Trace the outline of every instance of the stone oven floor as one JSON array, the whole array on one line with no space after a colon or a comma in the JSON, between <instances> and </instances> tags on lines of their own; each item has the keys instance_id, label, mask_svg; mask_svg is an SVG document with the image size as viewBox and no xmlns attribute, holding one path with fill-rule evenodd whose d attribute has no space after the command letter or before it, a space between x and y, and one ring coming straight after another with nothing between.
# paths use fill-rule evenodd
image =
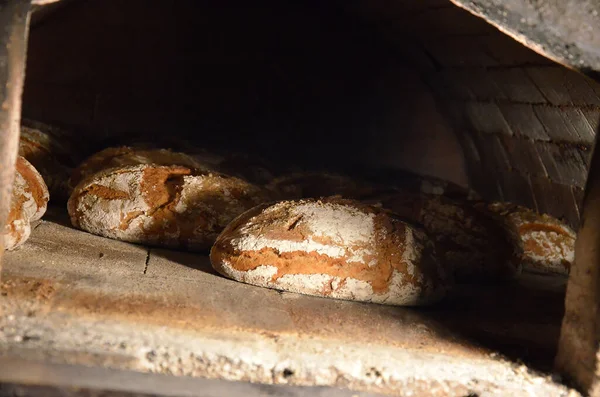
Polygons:
<instances>
[{"instance_id":1,"label":"stone oven floor","mask_svg":"<svg viewBox=\"0 0 600 397\"><path fill-rule=\"evenodd\" d=\"M94 236L71 228L65 215L53 208L21 249L5 254L2 272L0 307L0 383L55 384L57 378L52 370L38 369L53 366L176 375L162 379L188 381L193 377L266 384L335 386L363 392L424 396L521 395L562 396L579 394L556 383L549 374L560 327L566 278L526 275L512 285L472 287L456 293L437 307L419 310L316 298L255 287L225 279L212 271L207 256L134 245ZM292 394L292 388L263 395L321 395L317 393ZM106 388L119 387L110 377L106 377ZM92 387L84 382L72 383L80 387ZM34 374L21 368L38 368Z\"/></svg>"}]
</instances>

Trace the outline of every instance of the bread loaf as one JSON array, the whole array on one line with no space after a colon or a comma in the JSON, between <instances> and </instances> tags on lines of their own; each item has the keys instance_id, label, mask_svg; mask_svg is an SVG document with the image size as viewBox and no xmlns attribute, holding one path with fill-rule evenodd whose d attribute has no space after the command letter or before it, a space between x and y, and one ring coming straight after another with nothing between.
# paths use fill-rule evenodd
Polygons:
<instances>
[{"instance_id":1,"label":"bread loaf","mask_svg":"<svg viewBox=\"0 0 600 397\"><path fill-rule=\"evenodd\" d=\"M568 274L574 259L574 249L576 233L564 223L557 219L545 214L539 214L534 211L524 207L510 203L496 202L487 205L482 203L477 205L483 205L491 211L501 216L515 227L521 240L523 248L523 266L524 270L532 272Z\"/></svg>"},{"instance_id":2,"label":"bread loaf","mask_svg":"<svg viewBox=\"0 0 600 397\"><path fill-rule=\"evenodd\" d=\"M202 149L194 149L187 153L180 152L164 149L153 148L148 145L139 144L134 146L109 147L94 154L81 163L72 173L69 183L72 189L85 177L108 168L131 165L147 164L166 165L164 166L178 165L207 172L215 172L238 177L260 185L272 180L272 175L266 166L252 157L234 154L226 155L221 155Z\"/></svg>"},{"instance_id":3,"label":"bread loaf","mask_svg":"<svg viewBox=\"0 0 600 397\"><path fill-rule=\"evenodd\" d=\"M268 187L272 191L282 200L294 200L306 198L318 198L338 195L347 198L354 198L366 195L372 193L372 187L368 184L360 180L351 178L342 174L319 172L298 172L279 177L272 180Z\"/></svg>"},{"instance_id":4,"label":"bread loaf","mask_svg":"<svg viewBox=\"0 0 600 397\"><path fill-rule=\"evenodd\" d=\"M138 243L196 250L208 249L225 226L234 218L246 210L269 199L263 190L252 184L238 178L177 165L138 164L115 167L91 174L76 186L68 203L68 210L73 225L89 232L114 239Z\"/></svg>"},{"instance_id":5,"label":"bread loaf","mask_svg":"<svg viewBox=\"0 0 600 397\"><path fill-rule=\"evenodd\" d=\"M438 301L445 293L450 283L434 255L433 245L422 230L401 221L386 211L353 201L335 198L316 200L283 201L273 205L265 204L249 210L231 222L218 238L210 253L211 264L218 272L235 280L259 286L317 296L394 305L421 305Z\"/></svg>"},{"instance_id":6,"label":"bread loaf","mask_svg":"<svg viewBox=\"0 0 600 397\"><path fill-rule=\"evenodd\" d=\"M438 254L445 266L453 271L456 282L494 281L512 278L520 273L522 248L515 229L501 219L497 219L494 215L482 210L475 209L471 205L432 194L412 193L398 190L366 199L367 203L379 205L394 212L409 221L422 225L429 235L435 241Z\"/></svg>"},{"instance_id":7,"label":"bread loaf","mask_svg":"<svg viewBox=\"0 0 600 397\"><path fill-rule=\"evenodd\" d=\"M21 127L19 146L19 154L29 161L36 169L43 178L48 187L50 193L55 201L67 201L69 194L68 180L74 163L68 143L68 138L65 134L51 133L48 131L56 131L51 128L38 123L28 122L36 128L23 125Z\"/></svg>"},{"instance_id":8,"label":"bread loaf","mask_svg":"<svg viewBox=\"0 0 600 397\"><path fill-rule=\"evenodd\" d=\"M123 146L119 147L110 147L96 153L89 157L73 170L69 183L72 189L84 179L89 176L107 169L120 167L146 164L150 164L168 166L182 166L191 169L195 169L205 171L214 171L213 167L206 163L202 163L187 154L164 149L141 149L128 146Z\"/></svg>"},{"instance_id":9,"label":"bread loaf","mask_svg":"<svg viewBox=\"0 0 600 397\"><path fill-rule=\"evenodd\" d=\"M13 187L10 209L7 222L4 228L3 237L4 249L11 250L15 249L26 241L30 235L31 229L30 222L41 219L47 208L49 197L48 189L42 177L33 166L23 157L19 156L16 163L15 176Z\"/></svg>"}]
</instances>

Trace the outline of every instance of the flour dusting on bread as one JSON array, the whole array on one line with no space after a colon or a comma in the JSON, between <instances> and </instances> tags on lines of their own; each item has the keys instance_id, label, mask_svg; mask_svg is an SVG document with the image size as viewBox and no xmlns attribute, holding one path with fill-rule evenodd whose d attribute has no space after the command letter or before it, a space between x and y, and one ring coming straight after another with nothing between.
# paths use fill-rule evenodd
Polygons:
<instances>
[{"instance_id":1,"label":"flour dusting on bread","mask_svg":"<svg viewBox=\"0 0 600 397\"><path fill-rule=\"evenodd\" d=\"M68 207L73 225L89 232L111 238L137 243L202 250L210 247L223 228L234 218L246 210L264 201L266 197L259 187L237 178L215 173L205 172L181 166L163 166L151 164L115 167L90 175L76 187L68 203Z\"/></svg>"},{"instance_id":2,"label":"flour dusting on bread","mask_svg":"<svg viewBox=\"0 0 600 397\"><path fill-rule=\"evenodd\" d=\"M486 205L489 210L497 214L515 227L522 242L523 248L522 258L524 270L545 273L568 274L574 259L574 251L576 234L570 227L560 220L546 214L540 214L530 209L515 204L504 202L495 202Z\"/></svg>"},{"instance_id":3,"label":"flour dusting on bread","mask_svg":"<svg viewBox=\"0 0 600 397\"><path fill-rule=\"evenodd\" d=\"M443 269L435 259L433 245L424 232L401 221L385 211L353 201L336 198L315 200L284 201L273 205L261 205L239 216L221 234L211 251L211 262L217 271L235 280L255 285L311 295L395 305L419 305L432 302L442 297L450 284Z\"/></svg>"},{"instance_id":4,"label":"flour dusting on bread","mask_svg":"<svg viewBox=\"0 0 600 397\"><path fill-rule=\"evenodd\" d=\"M23 157L19 156L16 161L15 172L11 200L11 204L6 225L4 227L2 234L4 249L8 250L12 250L20 246L29 238L31 231L30 222L41 219L46 211L49 198L49 194L48 189L43 179L34 166Z\"/></svg>"},{"instance_id":5,"label":"flour dusting on bread","mask_svg":"<svg viewBox=\"0 0 600 397\"><path fill-rule=\"evenodd\" d=\"M374 214L366 214L352 208L348 208L337 204L319 205L307 202L288 209L288 216L292 218L290 227L304 226L311 236L301 241L278 240L266 238L259 234L254 234L257 226L250 223L242 229L243 237L232 240L232 244L239 250L259 250L266 247L275 249L279 252L292 252L296 251L315 252L334 258L338 258L348 256L348 260L353 262L362 261L368 256L373 256L370 246L374 237ZM287 204L283 202L264 211L265 215L278 211Z\"/></svg>"}]
</instances>

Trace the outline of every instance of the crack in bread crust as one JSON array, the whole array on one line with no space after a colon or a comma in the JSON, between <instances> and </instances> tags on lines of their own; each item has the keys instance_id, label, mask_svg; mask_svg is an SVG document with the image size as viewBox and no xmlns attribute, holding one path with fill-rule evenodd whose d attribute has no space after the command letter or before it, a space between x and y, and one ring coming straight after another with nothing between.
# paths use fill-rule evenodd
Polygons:
<instances>
[{"instance_id":1,"label":"crack in bread crust","mask_svg":"<svg viewBox=\"0 0 600 397\"><path fill-rule=\"evenodd\" d=\"M449 282L443 269L435 259L433 245L423 231L401 221L385 211L353 201L335 198L317 200L284 201L270 206L264 204L241 215L222 232L211 251L211 262L216 270L227 277L261 286L315 295L391 304L417 304L441 298L448 287Z\"/></svg>"},{"instance_id":2,"label":"crack in bread crust","mask_svg":"<svg viewBox=\"0 0 600 397\"><path fill-rule=\"evenodd\" d=\"M48 190L44 181L41 176L33 166L24 157L18 156L15 166L16 170L11 199L11 205L7 221L2 234L5 249L12 250L24 243L28 238L31 231L30 222L40 219L46 211L49 198Z\"/></svg>"},{"instance_id":3,"label":"crack in bread crust","mask_svg":"<svg viewBox=\"0 0 600 397\"><path fill-rule=\"evenodd\" d=\"M238 214L266 200L263 190L258 187L240 179L216 173L203 172L180 166L164 166L144 164L108 169L87 177L76 188L68 203L69 212L73 225L89 232L107 237L136 243L199 250L204 250L210 247L221 230Z\"/></svg>"},{"instance_id":4,"label":"crack in bread crust","mask_svg":"<svg viewBox=\"0 0 600 397\"><path fill-rule=\"evenodd\" d=\"M44 130L36 128L30 128L22 125L19 143L19 155L24 157L33 165L43 178L54 200L67 201L69 193L68 181L73 163L68 145L63 144L69 140L67 136L62 137L56 136Z\"/></svg>"}]
</instances>

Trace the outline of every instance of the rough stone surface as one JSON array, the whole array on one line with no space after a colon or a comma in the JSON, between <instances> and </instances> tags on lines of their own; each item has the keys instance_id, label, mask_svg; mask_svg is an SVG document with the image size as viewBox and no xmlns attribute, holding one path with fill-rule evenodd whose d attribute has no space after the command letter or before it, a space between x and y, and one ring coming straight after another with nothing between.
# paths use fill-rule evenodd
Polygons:
<instances>
[{"instance_id":1,"label":"rough stone surface","mask_svg":"<svg viewBox=\"0 0 600 397\"><path fill-rule=\"evenodd\" d=\"M86 269L93 267L95 273L109 273L113 275L122 275L143 272L148 252L147 248L122 242L114 241L77 230L71 227L67 215L55 207L50 207L46 216L54 220L50 222L44 220L35 227L35 237L27 242L27 244L12 253L10 261L21 262L28 273L34 276L42 276L48 272L57 273L63 275L72 274L78 271L83 275Z\"/></svg>"},{"instance_id":2,"label":"rough stone surface","mask_svg":"<svg viewBox=\"0 0 600 397\"><path fill-rule=\"evenodd\" d=\"M491 72L489 77L501 86L509 100L514 102L533 103L544 103L546 102L544 97L522 69L520 68L508 68L504 69L498 69Z\"/></svg>"},{"instance_id":3,"label":"rough stone surface","mask_svg":"<svg viewBox=\"0 0 600 397\"><path fill-rule=\"evenodd\" d=\"M505 118L508 122L513 132L518 136L524 136L536 140L543 141L547 141L550 139L541 123L533 110L533 106L526 104L503 104L499 106Z\"/></svg>"},{"instance_id":4,"label":"rough stone surface","mask_svg":"<svg viewBox=\"0 0 600 397\"><path fill-rule=\"evenodd\" d=\"M29 362L18 363L24 373L25 366L38 370L51 372L54 376L58 375L61 382L57 382L54 378L49 380L47 385L39 385L39 379L32 384L15 382L0 384L0 397L197 397L201 389L201 397L262 397L266 396L309 397L384 397L380 394L353 391L346 389L330 387L307 387L280 385L269 385L206 379L173 377L118 371L100 371L86 368L83 372L81 367L74 367L52 365L48 366L37 366ZM26 381L32 378L25 375L23 377ZM107 390L105 385L110 385L113 389ZM15 363L11 361L10 365L14 367ZM116 382L117 390L113 386Z\"/></svg>"},{"instance_id":5,"label":"rough stone surface","mask_svg":"<svg viewBox=\"0 0 600 397\"><path fill-rule=\"evenodd\" d=\"M480 340L502 348L512 341L543 353L527 358L541 366L549 362L557 335L564 282L561 278L548 279L541 284L534 280L507 287L489 287L458 291L441 306L422 311L325 299L275 291L242 284L220 277L209 270L206 257L155 248L148 253L145 249L72 230L51 221L43 221L34 231L30 240L20 250L6 254L0 304L0 355L28 360L167 374L292 385L329 385L373 392L397 393L401 395L462 396L475 393L480 396L523 395L566 396L569 391L551 379L479 345ZM489 309L507 305L512 309L491 316ZM532 303L533 314L524 308L523 298ZM537 327L535 348L530 329ZM540 303L557 310L539 310Z\"/></svg>"},{"instance_id":6,"label":"rough stone surface","mask_svg":"<svg viewBox=\"0 0 600 397\"><path fill-rule=\"evenodd\" d=\"M501 134L512 135L513 133L497 105L492 102L470 102L465 105L465 110L471 123L473 128L477 131L485 133L503 135Z\"/></svg>"}]
</instances>

